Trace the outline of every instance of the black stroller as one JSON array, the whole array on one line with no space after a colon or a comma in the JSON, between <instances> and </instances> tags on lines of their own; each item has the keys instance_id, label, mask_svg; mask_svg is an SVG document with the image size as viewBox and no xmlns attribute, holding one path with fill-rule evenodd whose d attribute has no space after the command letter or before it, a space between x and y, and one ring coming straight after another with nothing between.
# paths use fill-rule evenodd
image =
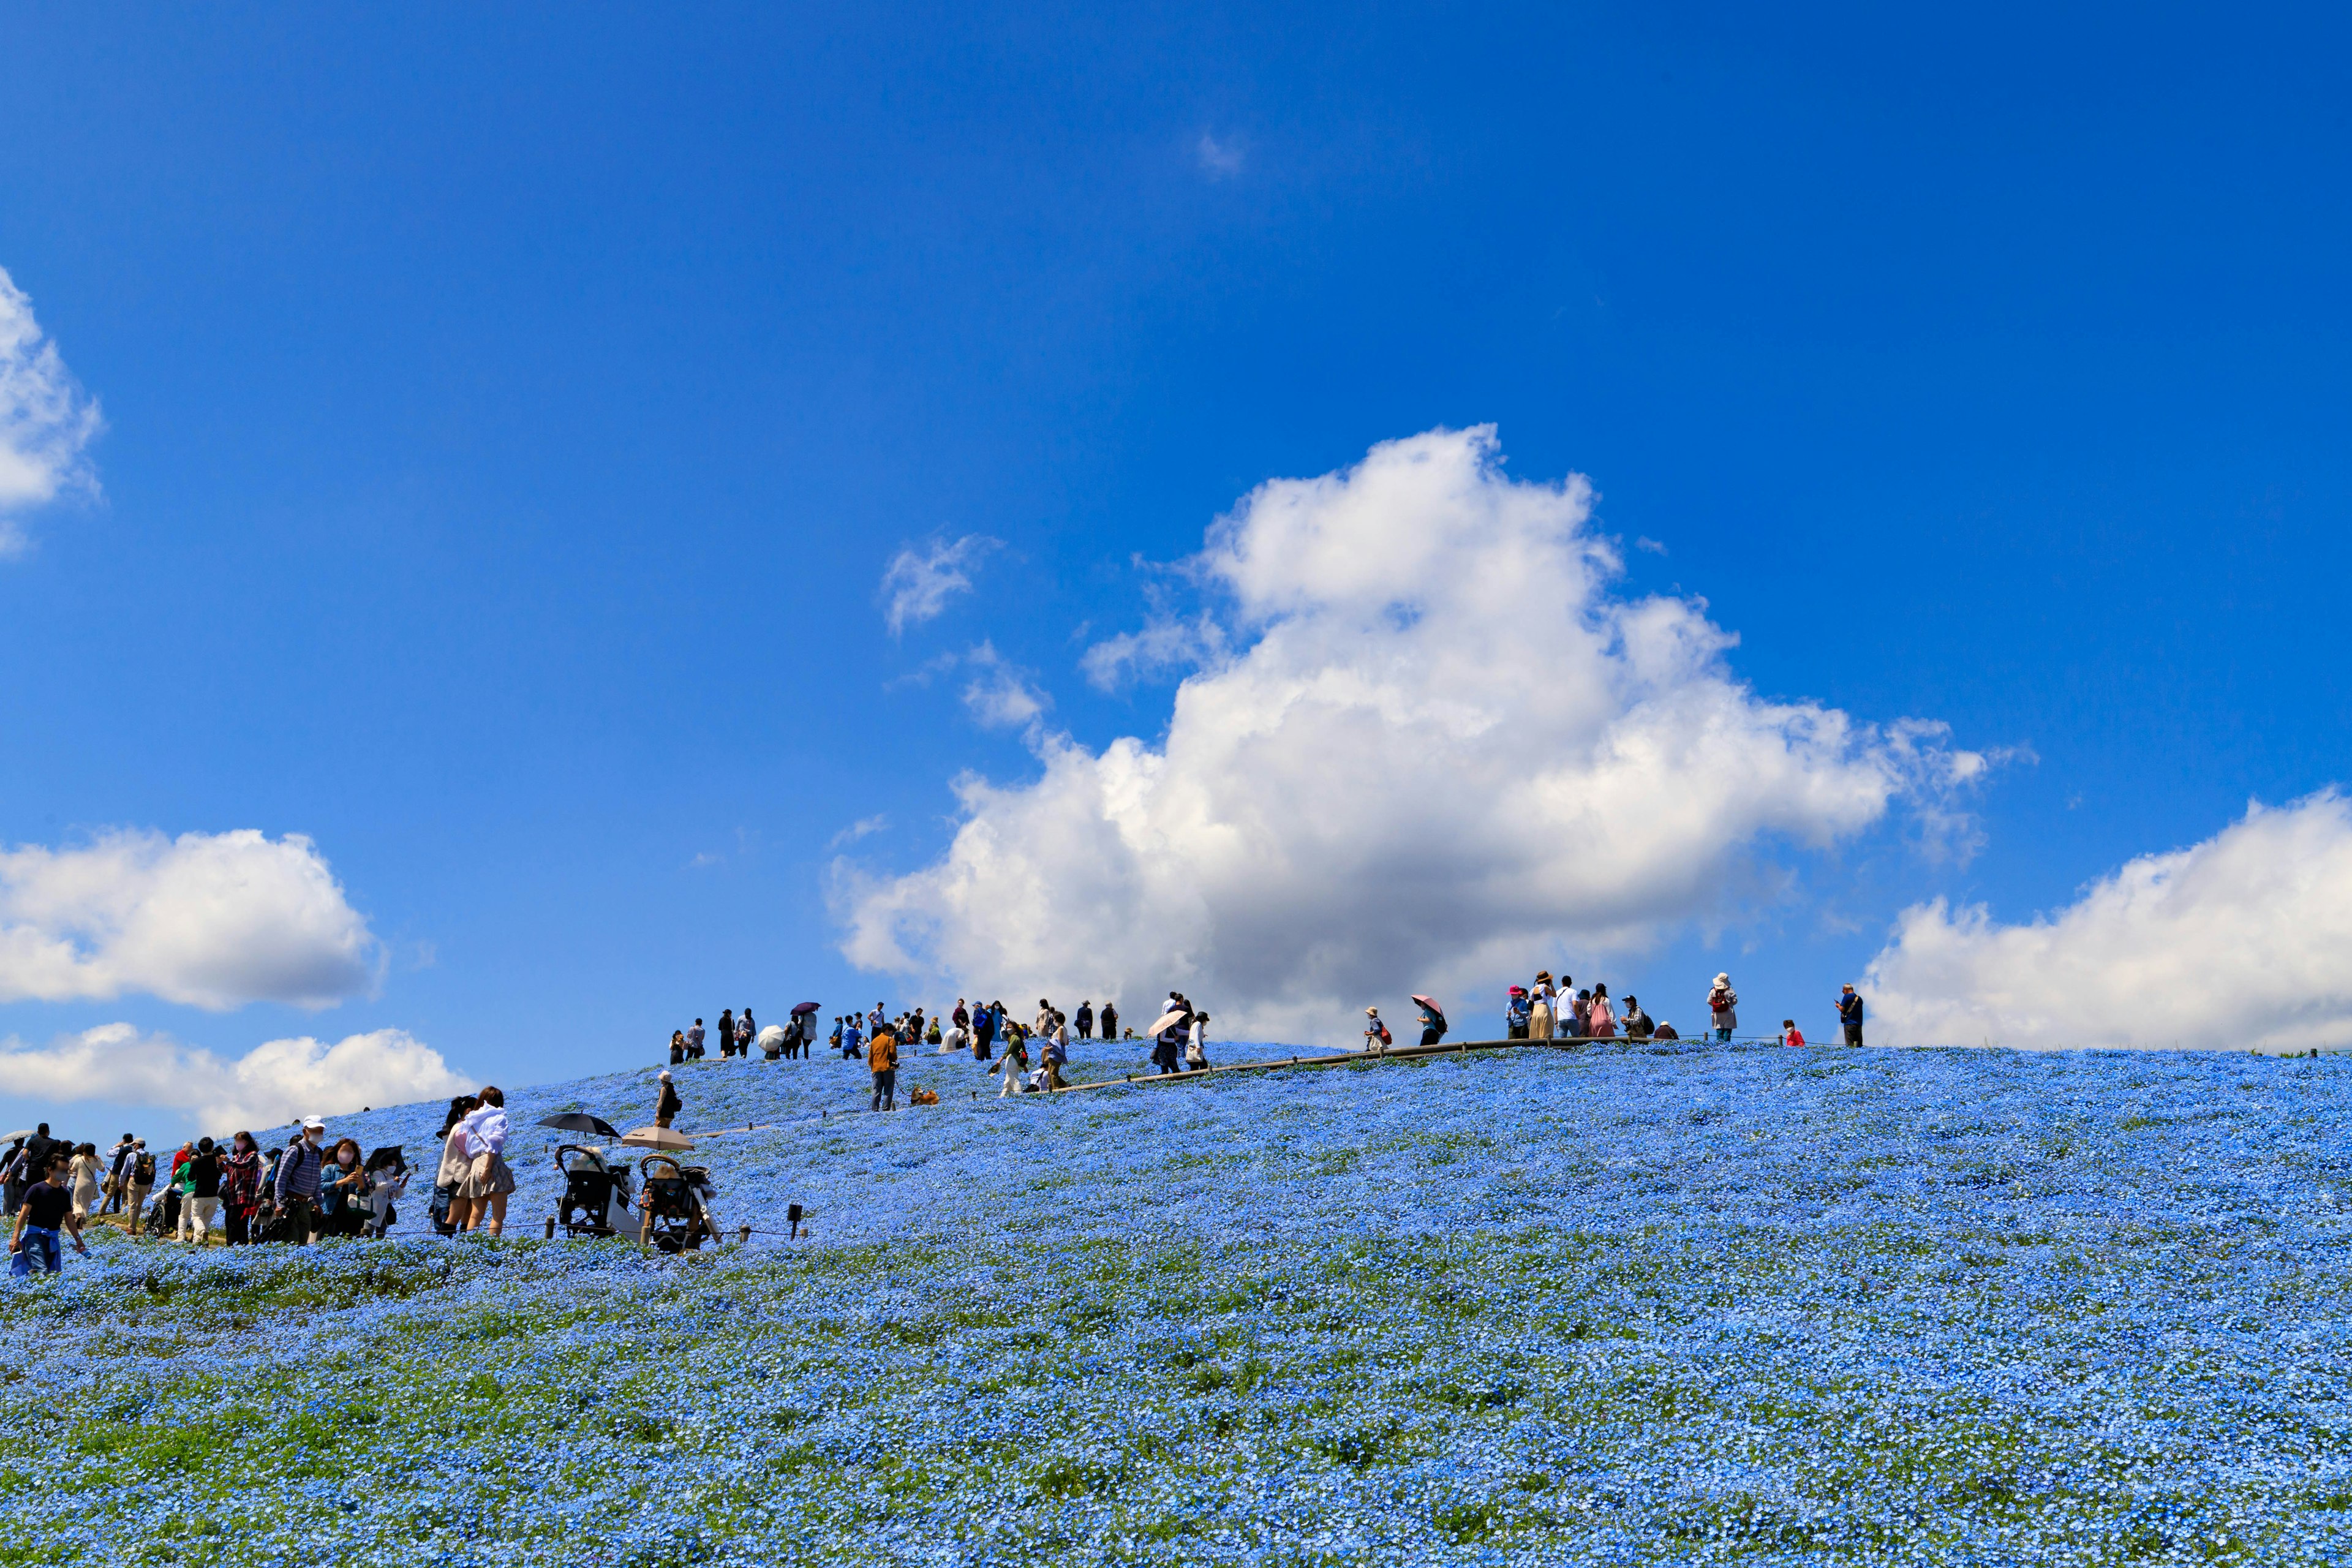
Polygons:
<instances>
[{"instance_id":1,"label":"black stroller","mask_svg":"<svg viewBox=\"0 0 2352 1568\"><path fill-rule=\"evenodd\" d=\"M175 1185L169 1186L155 1195L141 1227L149 1237L166 1239L173 1238L177 1234L184 1195Z\"/></svg>"},{"instance_id":2,"label":"black stroller","mask_svg":"<svg viewBox=\"0 0 2352 1568\"><path fill-rule=\"evenodd\" d=\"M705 1167L683 1167L672 1156L656 1154L646 1156L638 1162L642 1187L640 1239L668 1254L698 1249L706 1241L718 1241L717 1223L707 1202L717 1195Z\"/></svg>"},{"instance_id":3,"label":"black stroller","mask_svg":"<svg viewBox=\"0 0 2352 1568\"><path fill-rule=\"evenodd\" d=\"M569 1237L605 1237L622 1233L633 1225L630 1174L626 1164L615 1168L608 1165L601 1151L584 1146L567 1144L558 1147L554 1157L557 1167L565 1176L565 1187L558 1214L548 1218L546 1234L551 1238L559 1225Z\"/></svg>"}]
</instances>

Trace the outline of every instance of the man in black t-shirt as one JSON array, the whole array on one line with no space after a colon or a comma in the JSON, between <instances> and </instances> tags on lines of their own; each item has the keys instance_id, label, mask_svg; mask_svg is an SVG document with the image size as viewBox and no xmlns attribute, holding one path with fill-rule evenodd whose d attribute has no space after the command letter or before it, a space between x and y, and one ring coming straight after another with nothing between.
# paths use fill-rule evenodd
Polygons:
<instances>
[{"instance_id":1,"label":"man in black t-shirt","mask_svg":"<svg viewBox=\"0 0 2352 1568\"><path fill-rule=\"evenodd\" d=\"M48 1273L61 1271L60 1226L72 1234L77 1251L87 1257L87 1248L81 1239L82 1222L73 1210L65 1159L54 1158L41 1179L27 1189L17 1213L10 1242L12 1274L20 1278L32 1274L37 1261Z\"/></svg>"}]
</instances>

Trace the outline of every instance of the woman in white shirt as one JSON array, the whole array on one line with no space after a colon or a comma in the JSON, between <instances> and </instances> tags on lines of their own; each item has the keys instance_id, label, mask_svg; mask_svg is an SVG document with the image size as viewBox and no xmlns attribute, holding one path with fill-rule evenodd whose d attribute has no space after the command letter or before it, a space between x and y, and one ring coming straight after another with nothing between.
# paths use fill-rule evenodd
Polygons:
<instances>
[{"instance_id":1,"label":"woman in white shirt","mask_svg":"<svg viewBox=\"0 0 2352 1568\"><path fill-rule=\"evenodd\" d=\"M1184 1056L1187 1070L1206 1070L1211 1065L1206 1053L1206 1026L1210 1016L1202 1013L1195 1015L1188 1037Z\"/></svg>"},{"instance_id":2,"label":"woman in white shirt","mask_svg":"<svg viewBox=\"0 0 2352 1568\"><path fill-rule=\"evenodd\" d=\"M472 1205L463 1191L469 1166L465 1140L464 1119L478 1107L479 1102L474 1096L459 1096L453 1100L446 1129L444 1147L436 1177L436 1191L447 1194L446 1221L449 1234L466 1230Z\"/></svg>"}]
</instances>

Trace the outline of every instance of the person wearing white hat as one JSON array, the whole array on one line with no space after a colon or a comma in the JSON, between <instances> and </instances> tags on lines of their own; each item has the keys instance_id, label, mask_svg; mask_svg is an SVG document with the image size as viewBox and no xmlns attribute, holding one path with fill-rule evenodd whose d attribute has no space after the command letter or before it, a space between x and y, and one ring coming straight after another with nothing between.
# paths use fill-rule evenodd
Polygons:
<instances>
[{"instance_id":1,"label":"person wearing white hat","mask_svg":"<svg viewBox=\"0 0 2352 1568\"><path fill-rule=\"evenodd\" d=\"M1718 1042L1729 1042L1737 1026L1736 1008L1738 997L1730 984L1727 973L1719 973L1715 979L1708 996L1708 1005L1712 1021L1711 1037Z\"/></svg>"},{"instance_id":2,"label":"person wearing white hat","mask_svg":"<svg viewBox=\"0 0 2352 1568\"><path fill-rule=\"evenodd\" d=\"M289 1146L279 1162L275 1184L275 1196L289 1223L289 1238L305 1246L315 1239L319 1229L319 1194L325 1158L320 1144L325 1129L323 1121L314 1116L306 1121L301 1138Z\"/></svg>"}]
</instances>

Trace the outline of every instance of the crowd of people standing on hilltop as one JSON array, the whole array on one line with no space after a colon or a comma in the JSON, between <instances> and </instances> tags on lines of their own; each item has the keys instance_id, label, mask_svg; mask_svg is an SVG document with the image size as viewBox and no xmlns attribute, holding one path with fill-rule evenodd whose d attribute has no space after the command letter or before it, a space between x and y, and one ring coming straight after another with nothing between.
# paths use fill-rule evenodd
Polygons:
<instances>
[{"instance_id":1,"label":"crowd of people standing on hilltop","mask_svg":"<svg viewBox=\"0 0 2352 1568\"><path fill-rule=\"evenodd\" d=\"M1530 986L1510 985L1506 1010L1507 1038L1678 1040L1681 1037L1671 1022L1654 1020L1632 994L1612 1002L1606 982L1573 990L1571 977L1563 972L1557 983L1548 970L1538 972ZM1727 973L1717 973L1707 990L1708 1041L1727 1043L1736 1037L1739 999ZM1864 1001L1852 984L1846 984L1836 1002L1843 1044L1857 1047L1864 1044ZM1782 1045L1803 1046L1806 1040L1794 1019L1783 1019L1779 1037Z\"/></svg>"}]
</instances>

